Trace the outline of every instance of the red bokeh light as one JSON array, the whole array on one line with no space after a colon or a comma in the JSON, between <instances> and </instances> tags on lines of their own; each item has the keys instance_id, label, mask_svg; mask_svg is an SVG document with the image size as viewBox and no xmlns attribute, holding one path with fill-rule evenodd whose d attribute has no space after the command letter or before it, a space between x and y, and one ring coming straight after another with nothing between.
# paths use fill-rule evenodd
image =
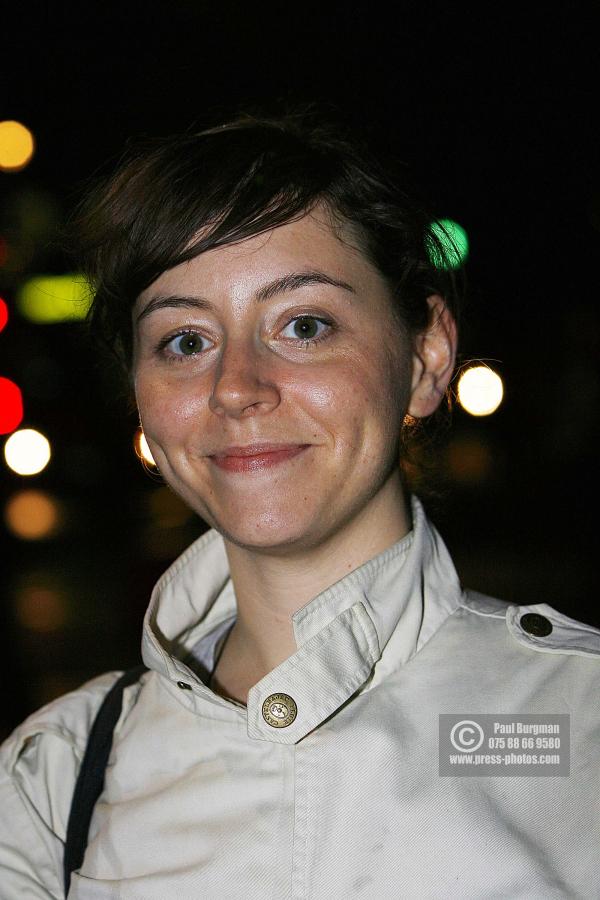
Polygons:
<instances>
[{"instance_id":1,"label":"red bokeh light","mask_svg":"<svg viewBox=\"0 0 600 900\"><path fill-rule=\"evenodd\" d=\"M7 434L13 432L20 424L23 418L23 403L21 390L15 383L4 377L0 377L0 434Z\"/></svg>"},{"instance_id":2,"label":"red bokeh light","mask_svg":"<svg viewBox=\"0 0 600 900\"><path fill-rule=\"evenodd\" d=\"M8 319L8 308L6 303L0 296L0 332L4 328L7 323Z\"/></svg>"}]
</instances>

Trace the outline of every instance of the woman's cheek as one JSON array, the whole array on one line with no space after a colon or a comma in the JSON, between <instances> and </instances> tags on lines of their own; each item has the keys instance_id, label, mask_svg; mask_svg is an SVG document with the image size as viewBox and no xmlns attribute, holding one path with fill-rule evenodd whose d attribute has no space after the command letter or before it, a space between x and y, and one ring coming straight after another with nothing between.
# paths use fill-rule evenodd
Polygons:
<instances>
[{"instance_id":1,"label":"woman's cheek","mask_svg":"<svg viewBox=\"0 0 600 900\"><path fill-rule=\"evenodd\" d=\"M174 390L171 385L160 382L149 381L148 383L137 383L136 388L136 398L141 420L148 430L157 433L183 425L191 419L195 418L203 404L202 394L189 388Z\"/></svg>"},{"instance_id":2,"label":"woman's cheek","mask_svg":"<svg viewBox=\"0 0 600 900\"><path fill-rule=\"evenodd\" d=\"M345 359L341 361L307 368L302 371L296 370L287 374L280 384L283 396L287 393L298 395L305 398L315 407L326 409L331 409L333 403L342 404L355 400L357 389L363 393L368 393L368 387L369 379L367 374L361 375L363 367L351 360Z\"/></svg>"},{"instance_id":3,"label":"woman's cheek","mask_svg":"<svg viewBox=\"0 0 600 900\"><path fill-rule=\"evenodd\" d=\"M309 404L311 408L321 410L331 410L333 404L336 398L336 390L334 385L328 384L308 382L297 386L296 390L299 395L299 399L303 398L304 402Z\"/></svg>"}]
</instances>

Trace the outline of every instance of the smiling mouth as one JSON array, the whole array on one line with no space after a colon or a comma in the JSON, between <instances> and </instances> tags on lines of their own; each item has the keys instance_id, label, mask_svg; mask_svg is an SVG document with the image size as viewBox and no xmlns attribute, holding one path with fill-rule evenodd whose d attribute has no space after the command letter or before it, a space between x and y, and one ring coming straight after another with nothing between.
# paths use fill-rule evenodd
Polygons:
<instances>
[{"instance_id":1,"label":"smiling mouth","mask_svg":"<svg viewBox=\"0 0 600 900\"><path fill-rule=\"evenodd\" d=\"M269 468L287 461L298 455L311 446L307 444L297 445L285 445L263 444L244 447L229 447L220 453L208 457L216 466L223 470L231 472L252 472Z\"/></svg>"}]
</instances>

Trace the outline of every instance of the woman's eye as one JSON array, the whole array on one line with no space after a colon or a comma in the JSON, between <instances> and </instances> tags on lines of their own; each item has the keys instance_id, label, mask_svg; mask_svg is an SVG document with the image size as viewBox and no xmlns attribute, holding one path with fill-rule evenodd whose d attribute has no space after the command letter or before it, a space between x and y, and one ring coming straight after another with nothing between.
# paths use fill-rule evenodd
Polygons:
<instances>
[{"instance_id":1,"label":"woman's eye","mask_svg":"<svg viewBox=\"0 0 600 900\"><path fill-rule=\"evenodd\" d=\"M205 349L204 340L197 332L186 332L177 335L166 342L164 346L167 351L172 354L178 356L191 356L203 351Z\"/></svg>"},{"instance_id":2,"label":"woman's eye","mask_svg":"<svg viewBox=\"0 0 600 900\"><path fill-rule=\"evenodd\" d=\"M330 324L326 320L320 319L314 316L304 315L296 318L289 322L282 332L283 337L308 341L313 341L321 339L327 333L330 328Z\"/></svg>"}]
</instances>

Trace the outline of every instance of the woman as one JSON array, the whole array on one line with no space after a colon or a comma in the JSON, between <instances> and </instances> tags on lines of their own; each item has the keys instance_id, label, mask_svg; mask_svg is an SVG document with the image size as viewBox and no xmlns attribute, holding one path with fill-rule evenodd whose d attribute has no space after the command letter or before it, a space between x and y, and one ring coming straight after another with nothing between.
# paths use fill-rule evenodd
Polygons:
<instances>
[{"instance_id":1,"label":"woman","mask_svg":"<svg viewBox=\"0 0 600 900\"><path fill-rule=\"evenodd\" d=\"M598 680L599 633L544 606L523 609L462 590L447 551L416 498L406 496L400 465L411 424L436 412L451 378L456 351L455 296L430 227L430 219L360 148L300 119L263 120L243 118L220 128L138 149L87 211L83 226L95 299L91 325L118 351L130 374L145 435L165 481L211 527L162 576L144 621L143 658L149 670L127 688L83 862L71 878L69 898L249 898L598 897ZM4 897L61 897L64 842L73 789L92 721L116 674L102 676L30 717L2 747L0 859ZM490 761L495 751L517 747L506 720L531 720L558 747L539 723L560 715L561 763ZM444 756L448 735L463 766ZM499 717L491 732L480 726L481 714ZM564 755L571 715L571 775ZM464 753L480 748L480 763Z\"/></svg>"}]
</instances>

